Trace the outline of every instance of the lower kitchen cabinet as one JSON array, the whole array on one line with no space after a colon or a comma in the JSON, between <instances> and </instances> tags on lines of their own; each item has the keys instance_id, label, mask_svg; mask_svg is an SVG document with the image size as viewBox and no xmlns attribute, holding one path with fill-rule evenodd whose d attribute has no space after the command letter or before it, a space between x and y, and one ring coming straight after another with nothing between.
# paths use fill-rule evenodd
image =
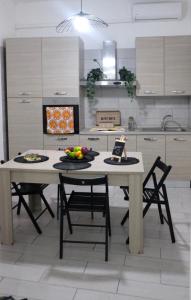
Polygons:
<instances>
[{"instance_id":1,"label":"lower kitchen cabinet","mask_svg":"<svg viewBox=\"0 0 191 300\"><path fill-rule=\"evenodd\" d=\"M136 151L136 136L130 135L126 138L128 138L126 142L126 148L127 152ZM110 135L112 136L108 136L108 151L112 151L113 150L116 138L120 138L121 135Z\"/></svg>"},{"instance_id":2,"label":"lower kitchen cabinet","mask_svg":"<svg viewBox=\"0 0 191 300\"><path fill-rule=\"evenodd\" d=\"M165 136L163 135L139 135L141 136L137 136L137 150L138 152L142 152L143 156L143 160L145 172L145 174L147 174L157 157L158 156L160 156L164 162L165 160Z\"/></svg>"},{"instance_id":3,"label":"lower kitchen cabinet","mask_svg":"<svg viewBox=\"0 0 191 300\"><path fill-rule=\"evenodd\" d=\"M42 112L42 99L36 98L8 98L7 104L8 106L8 121L9 119L8 128L9 154L9 158L16 156L19 152L23 152L30 149L43 149L43 145Z\"/></svg>"},{"instance_id":4,"label":"lower kitchen cabinet","mask_svg":"<svg viewBox=\"0 0 191 300\"><path fill-rule=\"evenodd\" d=\"M171 136L166 136L166 162L167 164L172 166L172 169L169 177L173 179L191 180L191 136L189 135L169 135Z\"/></svg>"},{"instance_id":5,"label":"lower kitchen cabinet","mask_svg":"<svg viewBox=\"0 0 191 300\"><path fill-rule=\"evenodd\" d=\"M79 145L79 135L46 135L48 134L44 135L44 149L51 150L63 150L69 146L75 146Z\"/></svg>"},{"instance_id":6,"label":"lower kitchen cabinet","mask_svg":"<svg viewBox=\"0 0 191 300\"><path fill-rule=\"evenodd\" d=\"M89 148L91 148L96 151L107 151L107 136L95 135L89 135L91 136L85 135L80 135L80 144L81 146L85 146Z\"/></svg>"}]
</instances>

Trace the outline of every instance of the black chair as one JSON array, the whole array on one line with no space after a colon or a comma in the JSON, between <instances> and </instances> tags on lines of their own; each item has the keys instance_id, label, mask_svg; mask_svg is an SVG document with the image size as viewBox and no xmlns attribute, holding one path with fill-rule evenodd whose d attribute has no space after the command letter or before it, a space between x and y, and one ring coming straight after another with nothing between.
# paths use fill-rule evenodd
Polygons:
<instances>
[{"instance_id":1,"label":"black chair","mask_svg":"<svg viewBox=\"0 0 191 300\"><path fill-rule=\"evenodd\" d=\"M80 179L62 176L62 174L59 174L60 180L60 242L60 258L63 258L63 243L74 243L101 244L105 244L105 261L108 261L108 235L111 236L110 214L109 207L108 182L107 176L99 178L91 179ZM105 241L103 242L90 241L72 240L63 240L63 231L64 215L66 215L68 223L70 233L73 234L73 226L99 227L105 227ZM87 224L81 224L71 223L70 211L91 212L99 212L103 214L105 218L105 225ZM66 194L66 185L83 186L88 186L91 190L88 192L76 192L73 190L70 194ZM105 186L105 192L101 193L95 192L93 190L94 186L98 186L100 185Z\"/></svg>"},{"instance_id":2,"label":"black chair","mask_svg":"<svg viewBox=\"0 0 191 300\"><path fill-rule=\"evenodd\" d=\"M169 204L166 187L165 183L164 183L171 169L171 166L167 166L166 164L162 162L160 157L157 157L157 158L149 172L146 177L143 183L143 202L147 204L146 205L143 211L143 216L144 218L149 209L152 204L156 204L158 206L158 210L161 224L164 224L164 220L168 224L170 232L172 243L175 243L175 238L172 221ZM121 186L125 195L124 200L129 200L129 187L127 186ZM129 216L129 209L121 221L121 225L123 226ZM162 205L164 205L166 209L166 216L168 217L165 217L162 211ZM161 173L158 177L156 174L157 170ZM152 182L152 187L148 187L148 181L151 185ZM129 241L129 239L127 239L127 244Z\"/></svg>"},{"instance_id":3,"label":"black chair","mask_svg":"<svg viewBox=\"0 0 191 300\"><path fill-rule=\"evenodd\" d=\"M17 207L17 215L20 215L21 207L21 205L23 205L36 230L40 234L43 232L37 222L41 215L47 210L48 210L53 219L54 218L54 214L52 210L43 193L43 190L49 185L47 184L25 183L18 183L12 182L12 186L11 188L12 192L12 196L18 196L19 198L18 203L11 208L14 209ZM28 196L31 195L40 195L41 198L45 205L45 208L36 216L34 216L29 206L24 197L24 196ZM3 161L1 161L1 164L6 163Z\"/></svg>"}]
</instances>

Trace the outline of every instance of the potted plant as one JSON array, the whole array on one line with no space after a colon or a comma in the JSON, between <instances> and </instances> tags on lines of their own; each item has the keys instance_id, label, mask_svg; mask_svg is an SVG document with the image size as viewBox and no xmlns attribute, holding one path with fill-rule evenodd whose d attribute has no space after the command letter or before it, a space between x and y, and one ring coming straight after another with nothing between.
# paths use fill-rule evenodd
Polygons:
<instances>
[{"instance_id":1,"label":"potted plant","mask_svg":"<svg viewBox=\"0 0 191 300\"><path fill-rule=\"evenodd\" d=\"M98 81L102 80L104 76L102 71L101 68L94 68L96 69L92 69L87 75L86 93L87 98L89 99L93 99L95 95L95 82Z\"/></svg>"},{"instance_id":2,"label":"potted plant","mask_svg":"<svg viewBox=\"0 0 191 300\"><path fill-rule=\"evenodd\" d=\"M134 84L136 79L136 77L134 73L126 69L126 67L122 67L124 68L119 69L120 80L123 81L125 81L125 85L127 89L128 96L131 98L133 98L135 94L135 88Z\"/></svg>"}]
</instances>

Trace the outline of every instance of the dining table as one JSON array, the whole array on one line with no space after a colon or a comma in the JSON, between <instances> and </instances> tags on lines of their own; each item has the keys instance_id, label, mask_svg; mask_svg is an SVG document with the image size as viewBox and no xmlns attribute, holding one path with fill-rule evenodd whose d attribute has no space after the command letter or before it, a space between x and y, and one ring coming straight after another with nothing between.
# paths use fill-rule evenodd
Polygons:
<instances>
[{"instance_id":1,"label":"dining table","mask_svg":"<svg viewBox=\"0 0 191 300\"><path fill-rule=\"evenodd\" d=\"M48 157L48 160L36 163L20 163L12 159L8 161L0 166L0 226L1 230L0 235L1 243L7 245L12 245L14 242L13 218L12 209L11 182L43 183L48 184L59 184L59 173L63 173L66 176L85 178L97 177L107 175L109 186L129 186L129 224L128 228L129 234L129 252L134 255L143 253L143 202L142 195L144 168L142 154L141 152L128 152L126 156L136 158L138 162L136 164L126 165L116 165L106 164L104 160L112 156L112 152L100 152L98 156L95 156L95 159L90 162L91 166L89 168L78 170L60 170L55 168L54 165L60 161L60 157L64 155L63 151L30 149L21 155L25 155L28 153L36 153ZM119 192L119 197L124 197L120 194Z\"/></svg>"}]
</instances>

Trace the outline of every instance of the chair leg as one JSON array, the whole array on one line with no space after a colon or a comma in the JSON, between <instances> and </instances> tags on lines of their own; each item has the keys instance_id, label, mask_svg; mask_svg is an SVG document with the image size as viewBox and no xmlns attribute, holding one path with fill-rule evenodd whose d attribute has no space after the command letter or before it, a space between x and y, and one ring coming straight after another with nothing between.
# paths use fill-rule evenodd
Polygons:
<instances>
[{"instance_id":1,"label":"chair leg","mask_svg":"<svg viewBox=\"0 0 191 300\"><path fill-rule=\"evenodd\" d=\"M60 249L59 253L60 251L59 256L61 260L63 257L63 233L64 217L64 213L62 207L60 210L60 242L59 240L60 245Z\"/></svg>"},{"instance_id":2,"label":"chair leg","mask_svg":"<svg viewBox=\"0 0 191 300\"><path fill-rule=\"evenodd\" d=\"M159 215L161 224L165 224L164 223L163 217L161 204L159 202L158 207Z\"/></svg>"},{"instance_id":3,"label":"chair leg","mask_svg":"<svg viewBox=\"0 0 191 300\"><path fill-rule=\"evenodd\" d=\"M95 213L91 212L91 217L92 221L94 218L94 214Z\"/></svg>"},{"instance_id":4,"label":"chair leg","mask_svg":"<svg viewBox=\"0 0 191 300\"><path fill-rule=\"evenodd\" d=\"M25 200L23 196L20 196L21 203L22 203L26 211L30 218L38 233L41 234L42 232L32 213Z\"/></svg>"},{"instance_id":5,"label":"chair leg","mask_svg":"<svg viewBox=\"0 0 191 300\"><path fill-rule=\"evenodd\" d=\"M58 183L57 192L57 220L59 220L59 216L60 202L60 186Z\"/></svg>"},{"instance_id":6,"label":"chair leg","mask_svg":"<svg viewBox=\"0 0 191 300\"><path fill-rule=\"evenodd\" d=\"M144 218L149 209L151 205L151 203L147 203L143 211L143 218Z\"/></svg>"},{"instance_id":7,"label":"chair leg","mask_svg":"<svg viewBox=\"0 0 191 300\"><path fill-rule=\"evenodd\" d=\"M106 205L106 212L104 212L104 213L108 220L108 224L109 236L111 236L111 223L110 212L109 203L109 199Z\"/></svg>"},{"instance_id":8,"label":"chair leg","mask_svg":"<svg viewBox=\"0 0 191 300\"><path fill-rule=\"evenodd\" d=\"M66 216L67 216L68 225L70 233L71 235L73 232L72 225L70 215L68 208L65 207Z\"/></svg>"},{"instance_id":9,"label":"chair leg","mask_svg":"<svg viewBox=\"0 0 191 300\"><path fill-rule=\"evenodd\" d=\"M128 210L123 218L121 222L121 226L123 226L125 222L126 222L129 217L129 210Z\"/></svg>"},{"instance_id":10,"label":"chair leg","mask_svg":"<svg viewBox=\"0 0 191 300\"><path fill-rule=\"evenodd\" d=\"M21 207L21 202L20 197L19 197L17 209L17 215L20 215Z\"/></svg>"},{"instance_id":11,"label":"chair leg","mask_svg":"<svg viewBox=\"0 0 191 300\"><path fill-rule=\"evenodd\" d=\"M167 216L169 228L171 237L172 243L175 243L176 242L174 232L172 221L170 210L169 204L167 199L165 206L166 208L166 210Z\"/></svg>"},{"instance_id":12,"label":"chair leg","mask_svg":"<svg viewBox=\"0 0 191 300\"><path fill-rule=\"evenodd\" d=\"M110 211L108 211L108 223L109 235L111 238L111 222L110 215Z\"/></svg>"},{"instance_id":13,"label":"chair leg","mask_svg":"<svg viewBox=\"0 0 191 300\"><path fill-rule=\"evenodd\" d=\"M105 261L108 261L108 231L109 225L108 214L106 211L105 222Z\"/></svg>"},{"instance_id":14,"label":"chair leg","mask_svg":"<svg viewBox=\"0 0 191 300\"><path fill-rule=\"evenodd\" d=\"M55 217L53 212L50 206L45 197L43 193L41 191L40 195L45 205L49 212L53 219Z\"/></svg>"}]
</instances>

